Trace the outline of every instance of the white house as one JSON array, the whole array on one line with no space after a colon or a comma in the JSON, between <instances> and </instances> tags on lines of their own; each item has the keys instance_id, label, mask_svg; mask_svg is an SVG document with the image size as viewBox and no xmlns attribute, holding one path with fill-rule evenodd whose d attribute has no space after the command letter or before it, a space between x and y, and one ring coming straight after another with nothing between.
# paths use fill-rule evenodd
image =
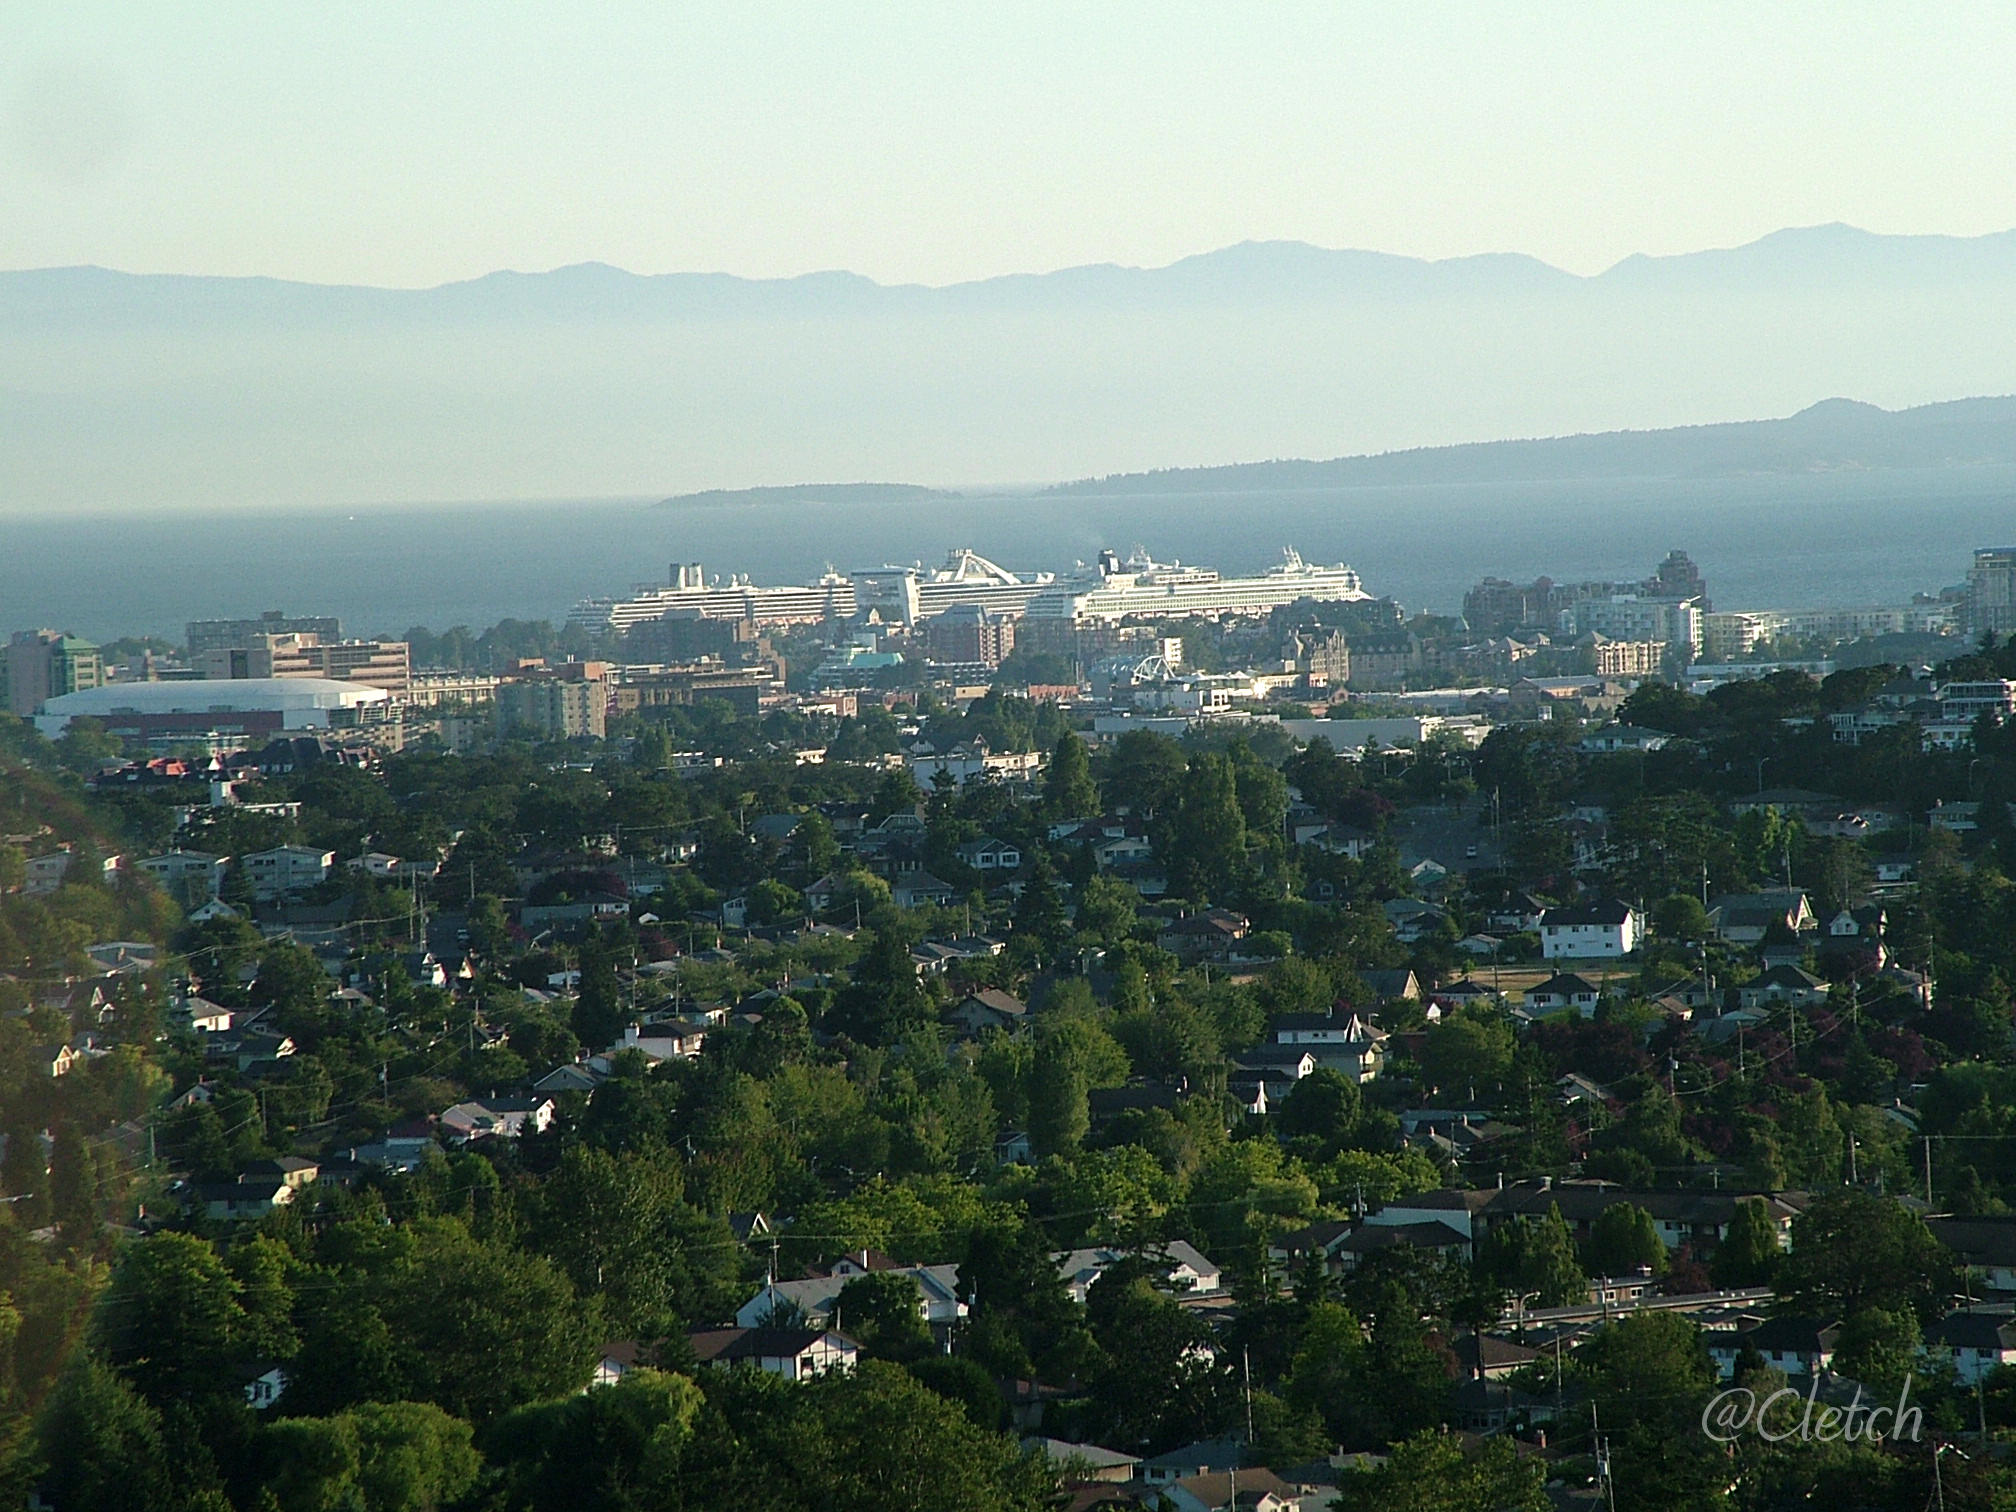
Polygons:
<instances>
[{"instance_id":1,"label":"white house","mask_svg":"<svg viewBox=\"0 0 2016 1512\"><path fill-rule=\"evenodd\" d=\"M263 902L277 900L289 894L317 886L328 878L335 861L334 852L302 846L287 845L264 851L249 853L242 860L256 899Z\"/></svg>"},{"instance_id":2,"label":"white house","mask_svg":"<svg viewBox=\"0 0 2016 1512\"><path fill-rule=\"evenodd\" d=\"M908 1276L918 1283L920 1313L929 1324L949 1325L965 1319L968 1305L958 1297L958 1267L954 1264L901 1267L869 1251L864 1260L850 1255L821 1275L793 1281L771 1281L739 1308L734 1319L739 1327L752 1328L769 1323L780 1308L788 1312L794 1309L811 1326L824 1327L830 1320L834 1304L849 1280L873 1270Z\"/></svg>"},{"instance_id":3,"label":"white house","mask_svg":"<svg viewBox=\"0 0 2016 1512\"><path fill-rule=\"evenodd\" d=\"M139 860L136 864L139 869L153 877L170 893L191 903L199 903L216 897L227 865L227 858L202 852L178 850Z\"/></svg>"},{"instance_id":4,"label":"white house","mask_svg":"<svg viewBox=\"0 0 2016 1512\"><path fill-rule=\"evenodd\" d=\"M1166 1255L1169 1265L1169 1280L1179 1293L1190 1295L1215 1295L1224 1289L1222 1270L1186 1241L1176 1240L1161 1247L1157 1256ZM1091 1247L1055 1254L1054 1259L1074 1301L1084 1304L1091 1285L1112 1265L1141 1252L1123 1248Z\"/></svg>"},{"instance_id":5,"label":"white house","mask_svg":"<svg viewBox=\"0 0 2016 1512\"><path fill-rule=\"evenodd\" d=\"M1959 1380L1966 1385L1976 1384L2000 1366L2016 1364L2016 1321L2005 1315L1961 1311L1951 1315L1924 1333L1926 1351L1950 1354Z\"/></svg>"},{"instance_id":6,"label":"white house","mask_svg":"<svg viewBox=\"0 0 2016 1512\"><path fill-rule=\"evenodd\" d=\"M859 1359L860 1347L852 1340L834 1331L814 1328L737 1328L704 1330L688 1336L695 1358L701 1363L727 1366L748 1365L796 1381L835 1370L850 1370Z\"/></svg>"},{"instance_id":7,"label":"white house","mask_svg":"<svg viewBox=\"0 0 2016 1512\"><path fill-rule=\"evenodd\" d=\"M1632 906L1612 899L1548 909L1541 917L1540 928L1544 958L1551 959L1622 957L1635 949L1641 937L1641 921Z\"/></svg>"}]
</instances>

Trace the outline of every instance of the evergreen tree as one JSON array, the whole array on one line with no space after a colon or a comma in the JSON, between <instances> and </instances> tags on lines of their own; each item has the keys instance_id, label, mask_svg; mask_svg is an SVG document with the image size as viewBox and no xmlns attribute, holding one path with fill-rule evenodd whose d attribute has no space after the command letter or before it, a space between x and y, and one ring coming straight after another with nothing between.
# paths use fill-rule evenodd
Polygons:
<instances>
[{"instance_id":1,"label":"evergreen tree","mask_svg":"<svg viewBox=\"0 0 2016 1512\"><path fill-rule=\"evenodd\" d=\"M161 1512L180 1504L169 1489L159 1413L108 1366L90 1353L81 1353L64 1376L46 1412L38 1437L42 1456L50 1471L44 1489L51 1493L54 1505L66 1512Z\"/></svg>"},{"instance_id":2,"label":"evergreen tree","mask_svg":"<svg viewBox=\"0 0 2016 1512\"><path fill-rule=\"evenodd\" d=\"M1782 1257L1778 1232L1764 1201L1759 1198L1747 1198L1737 1202L1731 1223L1711 1262L1711 1276L1719 1288L1738 1288L1768 1285Z\"/></svg>"},{"instance_id":3,"label":"evergreen tree","mask_svg":"<svg viewBox=\"0 0 2016 1512\"><path fill-rule=\"evenodd\" d=\"M1012 943L1020 957L1034 966L1054 962L1068 945L1072 933L1047 854L1038 848L1035 853L1014 910Z\"/></svg>"},{"instance_id":4,"label":"evergreen tree","mask_svg":"<svg viewBox=\"0 0 2016 1512\"><path fill-rule=\"evenodd\" d=\"M1593 1223L1584 1256L1589 1274L1606 1277L1627 1276L1645 1268L1655 1275L1663 1274L1669 1266L1668 1254L1653 1217L1643 1208L1631 1203L1614 1203L1603 1211Z\"/></svg>"},{"instance_id":5,"label":"evergreen tree","mask_svg":"<svg viewBox=\"0 0 2016 1512\"><path fill-rule=\"evenodd\" d=\"M1097 813L1099 806L1098 790L1092 778L1089 760L1084 743L1076 733L1066 732L1056 743L1045 777L1043 808L1048 817L1059 819L1090 816Z\"/></svg>"},{"instance_id":6,"label":"evergreen tree","mask_svg":"<svg viewBox=\"0 0 2016 1512\"><path fill-rule=\"evenodd\" d=\"M1029 1133L1033 1150L1041 1157L1076 1150L1089 1128L1089 1085L1086 1070L1068 1037L1060 1034L1046 1034L1038 1043L1028 1092L1030 1116Z\"/></svg>"},{"instance_id":7,"label":"evergreen tree","mask_svg":"<svg viewBox=\"0 0 2016 1512\"><path fill-rule=\"evenodd\" d=\"M1204 753L1193 760L1184 781L1171 854L1171 886L1174 893L1200 903L1226 897L1236 888L1244 870L1245 826L1232 765L1225 756Z\"/></svg>"},{"instance_id":8,"label":"evergreen tree","mask_svg":"<svg viewBox=\"0 0 2016 1512\"><path fill-rule=\"evenodd\" d=\"M583 1044L595 1049L607 1047L622 1038L625 1022L613 951L605 935L598 927L591 931L581 949L579 961L580 983L571 1018L573 1031Z\"/></svg>"}]
</instances>

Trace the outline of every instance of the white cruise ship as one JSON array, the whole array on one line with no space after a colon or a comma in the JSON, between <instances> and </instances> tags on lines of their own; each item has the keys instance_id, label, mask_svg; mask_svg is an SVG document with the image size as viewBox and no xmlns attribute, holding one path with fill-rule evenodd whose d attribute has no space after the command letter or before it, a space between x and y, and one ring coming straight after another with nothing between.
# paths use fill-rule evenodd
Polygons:
<instances>
[{"instance_id":1,"label":"white cruise ship","mask_svg":"<svg viewBox=\"0 0 2016 1512\"><path fill-rule=\"evenodd\" d=\"M1139 546L1125 563L1109 550L1101 553L1098 561L1030 598L1026 612L1030 619L1112 622L1135 617L1213 616L1228 613L1263 613L1305 599L1333 602L1369 600L1358 574L1348 565L1324 566L1305 563L1293 548L1284 549L1282 563L1259 576L1228 578L1213 569L1154 563Z\"/></svg>"},{"instance_id":2,"label":"white cruise ship","mask_svg":"<svg viewBox=\"0 0 2016 1512\"><path fill-rule=\"evenodd\" d=\"M959 604L973 604L989 610L1019 615L1033 596L1055 582L1054 573L1017 574L986 559L968 547L951 550L942 568L926 572L920 564L861 570L853 574L861 610L879 609L885 620L895 619L910 626Z\"/></svg>"},{"instance_id":3,"label":"white cruise ship","mask_svg":"<svg viewBox=\"0 0 2016 1512\"><path fill-rule=\"evenodd\" d=\"M857 607L854 583L829 571L815 585L761 587L740 576L708 584L701 563L677 564L671 566L669 587L641 587L628 599L587 598L574 605L566 622L595 634L623 632L637 624L658 619L671 612L684 611L713 619L731 619L773 624L818 623L833 619L852 619Z\"/></svg>"}]
</instances>

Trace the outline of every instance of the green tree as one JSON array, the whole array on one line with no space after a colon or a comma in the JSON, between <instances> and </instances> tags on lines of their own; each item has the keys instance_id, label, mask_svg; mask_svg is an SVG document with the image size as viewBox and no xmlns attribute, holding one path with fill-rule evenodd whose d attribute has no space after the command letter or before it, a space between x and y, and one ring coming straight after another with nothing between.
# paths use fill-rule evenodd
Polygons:
<instances>
[{"instance_id":1,"label":"green tree","mask_svg":"<svg viewBox=\"0 0 2016 1512\"><path fill-rule=\"evenodd\" d=\"M1656 1276L1668 1270L1669 1258L1655 1221L1647 1210L1631 1203L1616 1203L1604 1209L1592 1225L1590 1236L1584 1250L1584 1265L1591 1275L1606 1277L1628 1276L1644 1268Z\"/></svg>"},{"instance_id":2,"label":"green tree","mask_svg":"<svg viewBox=\"0 0 2016 1512\"><path fill-rule=\"evenodd\" d=\"M1038 1041L1028 1092L1030 1141L1035 1152L1042 1156L1065 1153L1076 1149L1089 1129L1089 1082L1083 1060L1068 1037L1055 1033L1043 1035Z\"/></svg>"},{"instance_id":3,"label":"green tree","mask_svg":"<svg viewBox=\"0 0 2016 1512\"><path fill-rule=\"evenodd\" d=\"M48 1407L39 1432L40 1455L49 1468L46 1486L55 1506L66 1512L161 1512L180 1503L169 1488L159 1413L112 1369L90 1352L80 1352L62 1379Z\"/></svg>"},{"instance_id":4,"label":"green tree","mask_svg":"<svg viewBox=\"0 0 2016 1512\"><path fill-rule=\"evenodd\" d=\"M365 1403L335 1417L283 1420L267 1427L263 1435L269 1456L280 1468L271 1490L282 1512L431 1512L460 1498L475 1485L483 1462L473 1445L471 1426L428 1403Z\"/></svg>"},{"instance_id":5,"label":"green tree","mask_svg":"<svg viewBox=\"0 0 2016 1512\"><path fill-rule=\"evenodd\" d=\"M240 1354L248 1322L238 1300L241 1288L209 1242L190 1234L164 1231L126 1247L114 1276L104 1326L109 1357L148 1398L156 1403L236 1393L229 1373Z\"/></svg>"},{"instance_id":6,"label":"green tree","mask_svg":"<svg viewBox=\"0 0 2016 1512\"><path fill-rule=\"evenodd\" d=\"M604 1150L576 1144L564 1151L559 1168L541 1190L533 1229L538 1247L553 1258L583 1296L601 1296L610 1326L623 1337L655 1338L679 1327L681 1255L669 1231L682 1194L680 1167L664 1149L613 1155Z\"/></svg>"},{"instance_id":7,"label":"green tree","mask_svg":"<svg viewBox=\"0 0 2016 1512\"><path fill-rule=\"evenodd\" d=\"M1794 1222L1792 1252L1779 1264L1775 1287L1781 1305L1790 1311L1808 1314L1846 1316L1866 1308L1909 1313L1929 1322L1951 1293L1957 1272L1952 1255L1930 1232L1923 1220L1893 1199L1850 1188L1820 1196Z\"/></svg>"},{"instance_id":8,"label":"green tree","mask_svg":"<svg viewBox=\"0 0 2016 1512\"><path fill-rule=\"evenodd\" d=\"M1205 753L1193 759L1184 781L1175 832L1169 854L1171 891L1199 903L1224 898L1235 889L1243 876L1245 852L1245 821L1239 804L1235 774L1231 762L1224 756Z\"/></svg>"},{"instance_id":9,"label":"green tree","mask_svg":"<svg viewBox=\"0 0 2016 1512\"><path fill-rule=\"evenodd\" d=\"M1094 816L1098 811L1099 800L1084 742L1074 733L1066 732L1056 743L1045 775L1043 809L1049 817L1060 819Z\"/></svg>"},{"instance_id":10,"label":"green tree","mask_svg":"<svg viewBox=\"0 0 2016 1512\"><path fill-rule=\"evenodd\" d=\"M1510 1025L1500 1016L1488 1011L1465 1008L1449 1014L1428 1030L1420 1056L1422 1074L1431 1085L1462 1095L1477 1094L1502 1082L1511 1070L1515 1044Z\"/></svg>"},{"instance_id":11,"label":"green tree","mask_svg":"<svg viewBox=\"0 0 2016 1512\"><path fill-rule=\"evenodd\" d=\"M917 1281L910 1275L891 1272L873 1272L850 1279L835 1301L836 1327L858 1341L873 1357L909 1362L931 1352L932 1336L922 1314L921 1293Z\"/></svg>"},{"instance_id":12,"label":"green tree","mask_svg":"<svg viewBox=\"0 0 2016 1512\"><path fill-rule=\"evenodd\" d=\"M1478 1265L1508 1291L1518 1294L1537 1293L1538 1306L1549 1307L1572 1305L1587 1300L1587 1279L1577 1259L1572 1236L1557 1204L1550 1204L1547 1214L1540 1218L1522 1217L1492 1227L1480 1248Z\"/></svg>"},{"instance_id":13,"label":"green tree","mask_svg":"<svg viewBox=\"0 0 2016 1512\"><path fill-rule=\"evenodd\" d=\"M1485 1438L1473 1452L1467 1454L1459 1437L1431 1430L1396 1445L1376 1469L1345 1474L1339 1482L1337 1498L1330 1505L1339 1512L1545 1512L1551 1505L1544 1486L1545 1472L1537 1461L1522 1459L1508 1436Z\"/></svg>"},{"instance_id":14,"label":"green tree","mask_svg":"<svg viewBox=\"0 0 2016 1512\"><path fill-rule=\"evenodd\" d=\"M646 1506L677 1506L679 1458L703 1404L700 1389L686 1377L643 1368L631 1372L615 1385L519 1409L498 1420L485 1435L484 1448L506 1487L505 1505L534 1512L627 1512Z\"/></svg>"},{"instance_id":15,"label":"green tree","mask_svg":"<svg viewBox=\"0 0 2016 1512\"><path fill-rule=\"evenodd\" d=\"M1355 1137L1362 1117L1362 1095L1356 1082L1331 1068L1322 1067L1295 1083L1283 1105L1276 1125L1280 1136L1291 1143L1306 1142L1317 1158L1326 1158L1345 1148Z\"/></svg>"},{"instance_id":16,"label":"green tree","mask_svg":"<svg viewBox=\"0 0 2016 1512\"><path fill-rule=\"evenodd\" d=\"M1899 1391L1908 1375L1924 1370L1920 1354L1922 1339L1917 1318L1909 1310L1892 1311L1871 1306L1850 1314L1842 1323L1836 1343L1832 1370L1871 1388L1872 1394Z\"/></svg>"},{"instance_id":17,"label":"green tree","mask_svg":"<svg viewBox=\"0 0 2016 1512\"><path fill-rule=\"evenodd\" d=\"M458 1220L432 1217L390 1227L366 1218L331 1226L318 1237L315 1256L327 1276L324 1288L303 1291L302 1345L288 1394L298 1410L333 1412L370 1400L428 1400L457 1416L481 1422L511 1407L574 1390L586 1383L601 1325L597 1307L584 1307L564 1275L546 1258L474 1238Z\"/></svg>"},{"instance_id":18,"label":"green tree","mask_svg":"<svg viewBox=\"0 0 2016 1512\"><path fill-rule=\"evenodd\" d=\"M602 931L596 927L583 943L580 955L580 982L571 1020L574 1033L583 1044L598 1049L611 1045L622 1037L625 1023L613 949Z\"/></svg>"},{"instance_id":19,"label":"green tree","mask_svg":"<svg viewBox=\"0 0 2016 1512\"><path fill-rule=\"evenodd\" d=\"M1777 1228L1763 1198L1746 1198L1738 1201L1727 1232L1717 1248L1711 1263L1712 1278L1719 1288L1738 1288L1769 1285L1783 1256Z\"/></svg>"}]
</instances>

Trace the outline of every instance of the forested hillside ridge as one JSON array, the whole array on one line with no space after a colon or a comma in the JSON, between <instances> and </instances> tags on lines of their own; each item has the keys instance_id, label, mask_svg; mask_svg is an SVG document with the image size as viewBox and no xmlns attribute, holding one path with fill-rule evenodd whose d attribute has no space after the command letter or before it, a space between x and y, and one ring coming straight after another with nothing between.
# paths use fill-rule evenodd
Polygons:
<instances>
[{"instance_id":1,"label":"forested hillside ridge","mask_svg":"<svg viewBox=\"0 0 2016 1512\"><path fill-rule=\"evenodd\" d=\"M1342 755L1269 729L1091 740L1058 708L994 692L957 711L923 696L847 719L743 717L707 702L565 745L367 755L325 744L282 761L124 760L87 720L53 743L0 716L0 1503L97 1509L962 1509L1225 1504L1232 1491L1306 1507L1705 1508L1998 1506L2016 1494L2002 1446L2015 1427L2016 1192L2016 729L1985 715L1962 748L1925 751L1905 724L1838 741L1829 713L1863 706L1896 668L1735 682L1703 697L1647 682L1617 718L1668 739L1607 750L1573 711L1460 744ZM1907 1381L1924 1433L1887 1443L1706 1437L1702 1410L1725 1385L1895 1400ZM972 739L1048 757L1033 781L917 784L902 753ZM1943 676L2016 678L2016 645L1989 642Z\"/></svg>"}]
</instances>

